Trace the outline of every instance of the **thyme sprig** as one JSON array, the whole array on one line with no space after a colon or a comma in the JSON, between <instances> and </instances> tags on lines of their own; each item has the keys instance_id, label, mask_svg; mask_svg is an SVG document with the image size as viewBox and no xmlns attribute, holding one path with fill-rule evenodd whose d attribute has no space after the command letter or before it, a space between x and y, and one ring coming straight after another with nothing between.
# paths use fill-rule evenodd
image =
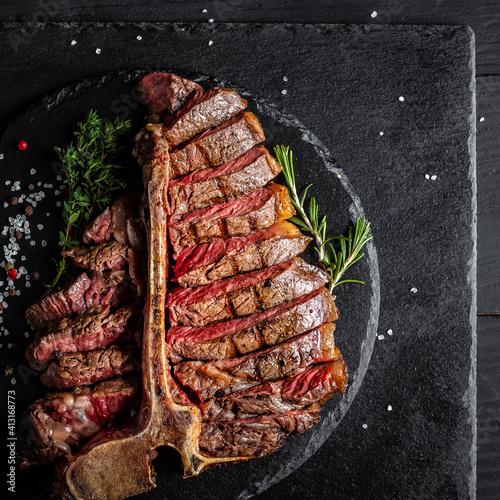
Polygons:
<instances>
[{"instance_id":1,"label":"thyme sprig","mask_svg":"<svg viewBox=\"0 0 500 500\"><path fill-rule=\"evenodd\" d=\"M118 142L120 137L131 129L131 120L122 121L117 117L114 122L104 122L98 115L96 111L91 110L84 122L78 123L78 128L74 133L76 139L64 149L54 148L62 164L62 172L66 177L63 184L68 198L63 204L62 215L65 229L59 232L60 239L63 251L80 244L79 240L81 233L95 212L102 211L111 201L113 192L126 187L126 183L119 175L122 166L115 163L116 156L122 149ZM57 273L52 283L48 287L46 294L52 290L58 282L62 274L67 271L68 265L65 258L55 260Z\"/></svg>"},{"instance_id":2,"label":"thyme sprig","mask_svg":"<svg viewBox=\"0 0 500 500\"><path fill-rule=\"evenodd\" d=\"M333 237L327 237L327 223L326 216L319 217L319 207L315 198L310 196L308 211L305 206L307 194L312 184L307 185L301 197L299 196L296 184L293 163L293 154L289 147L281 145L274 148L275 157L282 168L291 201L300 217L293 216L289 220L314 236L319 264L327 271L331 278L328 288L330 292L337 286L343 283L350 282L363 284L362 281L350 279L340 280L346 271L363 257L365 253L360 253L364 245L371 239L370 232L370 223L363 217L357 220L354 227L349 228L348 236L341 235ZM339 249L335 248L332 242L336 240L339 244Z\"/></svg>"}]
</instances>

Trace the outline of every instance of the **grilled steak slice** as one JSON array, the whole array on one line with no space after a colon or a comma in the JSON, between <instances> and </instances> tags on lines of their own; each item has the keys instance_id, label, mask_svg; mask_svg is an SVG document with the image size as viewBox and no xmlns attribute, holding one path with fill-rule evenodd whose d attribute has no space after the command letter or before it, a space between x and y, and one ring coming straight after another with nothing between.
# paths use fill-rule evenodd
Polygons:
<instances>
[{"instance_id":1,"label":"grilled steak slice","mask_svg":"<svg viewBox=\"0 0 500 500\"><path fill-rule=\"evenodd\" d=\"M87 439L97 434L104 425L114 419L116 415L134 407L138 404L141 384L139 377L130 377L125 379L116 379L103 382L91 388L87 387L78 392L69 392L49 394L34 402L23 415L19 424L19 463L23 469L36 465L44 465L65 454L72 454L82 440Z\"/></svg>"},{"instance_id":2,"label":"grilled steak slice","mask_svg":"<svg viewBox=\"0 0 500 500\"><path fill-rule=\"evenodd\" d=\"M131 319L135 313L135 307L131 306L124 307L110 315L110 306L96 306L88 310L84 310L74 316L63 318L49 325L37 333L35 340L29 345L26 355L31 367L36 370L44 370L50 362L56 359L57 353L64 353L84 351L89 351L106 347L119 340L123 342L132 340Z\"/></svg>"},{"instance_id":3,"label":"grilled steak slice","mask_svg":"<svg viewBox=\"0 0 500 500\"><path fill-rule=\"evenodd\" d=\"M173 114L166 115L162 129L162 135L167 140L170 150L201 133L207 130L222 124L247 107L247 102L238 95L234 89L226 88L213 88L207 91L196 91L191 94L183 107Z\"/></svg>"},{"instance_id":4,"label":"grilled steak slice","mask_svg":"<svg viewBox=\"0 0 500 500\"><path fill-rule=\"evenodd\" d=\"M290 435L304 432L320 421L319 413L320 405L315 405L305 410L299 410L273 415L266 415L253 418L223 422L202 423L199 441L201 450L209 456L224 457L259 457L275 451L282 446L285 439Z\"/></svg>"},{"instance_id":5,"label":"grilled steak slice","mask_svg":"<svg viewBox=\"0 0 500 500\"><path fill-rule=\"evenodd\" d=\"M171 175L173 179L194 171L221 165L237 157L256 144L262 142L265 138L262 128L257 118L251 112L242 112L216 128L209 130L194 138L188 143L172 152L170 156L171 168Z\"/></svg>"},{"instance_id":6,"label":"grilled steak slice","mask_svg":"<svg viewBox=\"0 0 500 500\"><path fill-rule=\"evenodd\" d=\"M297 227L288 222L280 222L268 228L258 230L246 236L236 237L203 244L193 247L187 247L175 254L177 261L173 268L175 280L184 287L194 287L203 285L235 275L239 273L251 271L275 265L288 260L303 252L312 239L302 234Z\"/></svg>"},{"instance_id":7,"label":"grilled steak slice","mask_svg":"<svg viewBox=\"0 0 500 500\"><path fill-rule=\"evenodd\" d=\"M84 231L83 240L85 244L99 243L113 239L124 245L135 247L133 239L137 238L134 223L137 213L138 202L134 193L128 192L117 198L111 207L106 208L104 212L97 217Z\"/></svg>"},{"instance_id":8,"label":"grilled steak slice","mask_svg":"<svg viewBox=\"0 0 500 500\"><path fill-rule=\"evenodd\" d=\"M127 246L114 241L110 242L103 242L95 246L88 248L81 246L71 248L71 249L61 253L64 258L70 259L73 264L77 267L92 271L119 270L123 268L126 262L127 252Z\"/></svg>"},{"instance_id":9,"label":"grilled steak slice","mask_svg":"<svg viewBox=\"0 0 500 500\"><path fill-rule=\"evenodd\" d=\"M340 391L344 393L347 383L347 368L341 356L336 360L311 366L302 372L292 377L274 382L265 382L245 391L229 396L221 398L213 398L205 402L200 403L200 407L204 421L224 421L248 418L258 415L280 413L297 410L318 402L324 402Z\"/></svg>"},{"instance_id":10,"label":"grilled steak slice","mask_svg":"<svg viewBox=\"0 0 500 500\"><path fill-rule=\"evenodd\" d=\"M111 240L112 236L109 232L109 227L111 223L112 219L112 215L111 208L107 207L102 214L98 215L86 228L83 235L83 242L87 244L94 243L99 243Z\"/></svg>"},{"instance_id":11,"label":"grilled steak slice","mask_svg":"<svg viewBox=\"0 0 500 500\"><path fill-rule=\"evenodd\" d=\"M294 215L295 211L289 197L287 188L270 182L268 187L261 188L241 198L207 208L201 209L184 215L173 215L170 219L170 240L175 249L181 246L189 246L210 242L217 239L246 235L255 230L266 228L276 223L286 219Z\"/></svg>"},{"instance_id":12,"label":"grilled steak slice","mask_svg":"<svg viewBox=\"0 0 500 500\"><path fill-rule=\"evenodd\" d=\"M327 323L318 328L273 347L238 358L207 362L199 361L190 361L174 365L174 374L183 386L202 401L215 396L219 397L247 389L266 381L273 381L292 376L313 363L328 361L338 358L339 352L335 346L333 334L334 328L333 324Z\"/></svg>"},{"instance_id":13,"label":"grilled steak slice","mask_svg":"<svg viewBox=\"0 0 500 500\"><path fill-rule=\"evenodd\" d=\"M302 333L318 327L324 323L334 321L339 317L333 298L325 287L315 291L257 314L207 326L195 328L187 326L179 326L171 328L167 335L167 340L175 354L187 359L206 360L215 360L229 358L244 355L257 350L277 344Z\"/></svg>"},{"instance_id":14,"label":"grilled steak slice","mask_svg":"<svg viewBox=\"0 0 500 500\"><path fill-rule=\"evenodd\" d=\"M281 167L277 162L263 146L256 146L238 157L218 167L195 172L184 177L171 181L169 188L172 208L172 212L179 214L211 206L238 198L266 185L271 180L281 172Z\"/></svg>"},{"instance_id":15,"label":"grilled steak slice","mask_svg":"<svg viewBox=\"0 0 500 500\"><path fill-rule=\"evenodd\" d=\"M130 281L124 271L113 271L105 273L94 272L90 279L85 272L63 288L48 295L30 307L26 313L26 319L33 329L39 329L50 322L95 306L122 303L133 294Z\"/></svg>"},{"instance_id":16,"label":"grilled steak slice","mask_svg":"<svg viewBox=\"0 0 500 500\"><path fill-rule=\"evenodd\" d=\"M294 299L317 289L329 281L329 276L319 268L311 265L298 257L286 262L272 267L238 276L195 289L187 289L177 288L169 295L167 304L169 309L171 326L183 325L196 327L257 313L268 309L277 305Z\"/></svg>"},{"instance_id":17,"label":"grilled steak slice","mask_svg":"<svg viewBox=\"0 0 500 500\"><path fill-rule=\"evenodd\" d=\"M82 352L61 354L56 361L51 362L47 369L41 376L41 380L45 385L51 389L65 389L74 386L83 386L90 385L96 382L121 375L126 375L140 371L140 362L134 356L134 350L131 346L125 347L110 346L104 349Z\"/></svg>"},{"instance_id":18,"label":"grilled steak slice","mask_svg":"<svg viewBox=\"0 0 500 500\"><path fill-rule=\"evenodd\" d=\"M172 113L180 109L183 105L190 94L194 91L201 91L202 89L199 85L194 82L169 73L150 73L141 79L138 85L138 92L141 99L142 103L148 106L150 112L156 114L161 114L165 112Z\"/></svg>"}]
</instances>

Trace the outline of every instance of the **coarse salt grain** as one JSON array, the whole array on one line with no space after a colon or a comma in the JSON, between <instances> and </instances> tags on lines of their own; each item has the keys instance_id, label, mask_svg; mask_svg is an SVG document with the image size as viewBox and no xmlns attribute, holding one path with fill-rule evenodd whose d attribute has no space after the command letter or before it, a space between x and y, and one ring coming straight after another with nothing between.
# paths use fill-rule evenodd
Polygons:
<instances>
[{"instance_id":1,"label":"coarse salt grain","mask_svg":"<svg viewBox=\"0 0 500 500\"><path fill-rule=\"evenodd\" d=\"M403 96L400 96L399 99L399 101L403 102L405 99Z\"/></svg>"},{"instance_id":2,"label":"coarse salt grain","mask_svg":"<svg viewBox=\"0 0 500 500\"><path fill-rule=\"evenodd\" d=\"M4 158L4 154L0 154L0 160L3 160Z\"/></svg>"},{"instance_id":3,"label":"coarse salt grain","mask_svg":"<svg viewBox=\"0 0 500 500\"><path fill-rule=\"evenodd\" d=\"M37 227L40 231L41 230L45 227L41 224L38 224Z\"/></svg>"},{"instance_id":4,"label":"coarse salt grain","mask_svg":"<svg viewBox=\"0 0 500 500\"><path fill-rule=\"evenodd\" d=\"M97 53L95 54L100 54L101 53L101 49L99 48L97 48L95 52Z\"/></svg>"},{"instance_id":5,"label":"coarse salt grain","mask_svg":"<svg viewBox=\"0 0 500 500\"><path fill-rule=\"evenodd\" d=\"M77 41L76 40L72 40L71 43L72 47L73 46L77 44Z\"/></svg>"},{"instance_id":6,"label":"coarse salt grain","mask_svg":"<svg viewBox=\"0 0 500 500\"><path fill-rule=\"evenodd\" d=\"M383 335L378 335L378 340L384 340L385 336Z\"/></svg>"},{"instance_id":7,"label":"coarse salt grain","mask_svg":"<svg viewBox=\"0 0 500 500\"><path fill-rule=\"evenodd\" d=\"M284 89L280 92L284 95L288 94L287 93L287 90L285 89Z\"/></svg>"},{"instance_id":8,"label":"coarse salt grain","mask_svg":"<svg viewBox=\"0 0 500 500\"><path fill-rule=\"evenodd\" d=\"M388 405L387 409L388 411L392 411L392 406L390 405Z\"/></svg>"},{"instance_id":9,"label":"coarse salt grain","mask_svg":"<svg viewBox=\"0 0 500 500\"><path fill-rule=\"evenodd\" d=\"M287 76L283 76L283 81L285 82L289 81L288 80Z\"/></svg>"},{"instance_id":10,"label":"coarse salt grain","mask_svg":"<svg viewBox=\"0 0 500 500\"><path fill-rule=\"evenodd\" d=\"M432 175L431 178L432 181L435 181L437 179L437 175Z\"/></svg>"},{"instance_id":11,"label":"coarse salt grain","mask_svg":"<svg viewBox=\"0 0 500 500\"><path fill-rule=\"evenodd\" d=\"M32 175L35 175L36 173L36 169L32 168L30 171L31 176Z\"/></svg>"},{"instance_id":12,"label":"coarse salt grain","mask_svg":"<svg viewBox=\"0 0 500 500\"><path fill-rule=\"evenodd\" d=\"M368 427L368 426L365 422L363 425L362 423L362 428L365 429L369 428Z\"/></svg>"},{"instance_id":13,"label":"coarse salt grain","mask_svg":"<svg viewBox=\"0 0 500 500\"><path fill-rule=\"evenodd\" d=\"M479 121L482 122L485 120L484 116L483 118L482 116Z\"/></svg>"},{"instance_id":14,"label":"coarse salt grain","mask_svg":"<svg viewBox=\"0 0 500 500\"><path fill-rule=\"evenodd\" d=\"M6 180L5 183L6 186L8 186L12 183L11 182L10 180Z\"/></svg>"},{"instance_id":15,"label":"coarse salt grain","mask_svg":"<svg viewBox=\"0 0 500 500\"><path fill-rule=\"evenodd\" d=\"M214 42L211 40L209 40L208 45L211 46Z\"/></svg>"},{"instance_id":16,"label":"coarse salt grain","mask_svg":"<svg viewBox=\"0 0 500 500\"><path fill-rule=\"evenodd\" d=\"M430 179L430 175L429 174L425 174L425 177L428 181Z\"/></svg>"},{"instance_id":17,"label":"coarse salt grain","mask_svg":"<svg viewBox=\"0 0 500 500\"><path fill-rule=\"evenodd\" d=\"M202 12L203 13L207 13L207 9L203 9Z\"/></svg>"},{"instance_id":18,"label":"coarse salt grain","mask_svg":"<svg viewBox=\"0 0 500 500\"><path fill-rule=\"evenodd\" d=\"M43 239L41 243L42 247L43 247L47 246L47 242L44 240Z\"/></svg>"},{"instance_id":19,"label":"coarse salt grain","mask_svg":"<svg viewBox=\"0 0 500 500\"><path fill-rule=\"evenodd\" d=\"M62 205L63 204L59 201L57 201L56 204L57 207L61 207Z\"/></svg>"},{"instance_id":20,"label":"coarse salt grain","mask_svg":"<svg viewBox=\"0 0 500 500\"><path fill-rule=\"evenodd\" d=\"M31 242L30 240L30 245L33 246L36 244L34 240L32 240Z\"/></svg>"},{"instance_id":21,"label":"coarse salt grain","mask_svg":"<svg viewBox=\"0 0 500 500\"><path fill-rule=\"evenodd\" d=\"M143 40L142 39L142 36L139 35L135 38L139 41Z\"/></svg>"},{"instance_id":22,"label":"coarse salt grain","mask_svg":"<svg viewBox=\"0 0 500 500\"><path fill-rule=\"evenodd\" d=\"M27 332L25 332L24 335L26 338L29 338L29 333Z\"/></svg>"},{"instance_id":23,"label":"coarse salt grain","mask_svg":"<svg viewBox=\"0 0 500 500\"><path fill-rule=\"evenodd\" d=\"M381 130L379 133L380 136L383 136L384 134L383 130L382 132Z\"/></svg>"},{"instance_id":24,"label":"coarse salt grain","mask_svg":"<svg viewBox=\"0 0 500 500\"><path fill-rule=\"evenodd\" d=\"M394 330L390 329L388 331L387 329L387 334L391 336L393 335L393 331Z\"/></svg>"},{"instance_id":25,"label":"coarse salt grain","mask_svg":"<svg viewBox=\"0 0 500 500\"><path fill-rule=\"evenodd\" d=\"M25 285L27 288L31 287L31 285L30 281L27 281L25 284Z\"/></svg>"},{"instance_id":26,"label":"coarse salt grain","mask_svg":"<svg viewBox=\"0 0 500 500\"><path fill-rule=\"evenodd\" d=\"M59 195L60 194L60 190L55 190L54 193L55 195Z\"/></svg>"},{"instance_id":27,"label":"coarse salt grain","mask_svg":"<svg viewBox=\"0 0 500 500\"><path fill-rule=\"evenodd\" d=\"M210 23L214 23L214 19L213 18L209 18L211 19L208 19L209 24Z\"/></svg>"},{"instance_id":28,"label":"coarse salt grain","mask_svg":"<svg viewBox=\"0 0 500 500\"><path fill-rule=\"evenodd\" d=\"M377 17L377 13L378 12L374 11L371 13L371 17L373 18Z\"/></svg>"},{"instance_id":29,"label":"coarse salt grain","mask_svg":"<svg viewBox=\"0 0 500 500\"><path fill-rule=\"evenodd\" d=\"M416 287L412 287L410 290L411 292L415 294L418 291Z\"/></svg>"},{"instance_id":30,"label":"coarse salt grain","mask_svg":"<svg viewBox=\"0 0 500 500\"><path fill-rule=\"evenodd\" d=\"M15 385L16 384L16 380L17 379L13 378L11 380L12 385Z\"/></svg>"}]
</instances>

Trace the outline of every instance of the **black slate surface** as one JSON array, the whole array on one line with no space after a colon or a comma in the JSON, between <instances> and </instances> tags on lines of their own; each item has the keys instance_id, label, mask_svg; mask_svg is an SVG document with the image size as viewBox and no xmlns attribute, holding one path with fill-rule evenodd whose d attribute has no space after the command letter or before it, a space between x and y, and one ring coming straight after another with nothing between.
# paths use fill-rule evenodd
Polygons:
<instances>
[{"instance_id":1,"label":"black slate surface","mask_svg":"<svg viewBox=\"0 0 500 500\"><path fill-rule=\"evenodd\" d=\"M471 35L466 29L450 27L384 27L203 25L161 26L100 25L72 26L32 26L34 35L24 36L22 54L29 59L16 67L14 54L5 54L1 61L3 71L13 75L13 84L5 89L4 118L29 101L71 81L120 69L161 67L216 76L262 96L299 120L323 142L336 160L336 167L346 173L372 224L380 260L381 310L379 333L386 338L377 342L366 380L343 421L322 448L294 474L262 493L262 497L317 498L321 491L344 498L469 498L474 488L474 455L469 455L474 442L474 379L474 325L470 323L475 295L474 264L474 166L469 154L469 137L473 129ZM19 34L17 26L5 27L1 36ZM184 489L197 488L197 479L182 483ZM320 195L329 200L330 189ZM151 497L162 497L160 488ZM435 182L424 176L438 175ZM260 467L255 460L249 467Z\"/></svg>"}]
</instances>

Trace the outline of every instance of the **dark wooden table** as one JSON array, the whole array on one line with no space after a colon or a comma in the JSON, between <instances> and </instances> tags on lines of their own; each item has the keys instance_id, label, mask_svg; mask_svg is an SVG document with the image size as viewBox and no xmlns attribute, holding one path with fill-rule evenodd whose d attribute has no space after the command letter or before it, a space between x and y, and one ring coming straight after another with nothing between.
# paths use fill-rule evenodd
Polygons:
<instances>
[{"instance_id":1,"label":"dark wooden table","mask_svg":"<svg viewBox=\"0 0 500 500\"><path fill-rule=\"evenodd\" d=\"M0 0L0 21L205 21L211 18L220 22L271 22L417 24L450 24L471 26L476 36L477 107L478 126L477 139L478 213L478 333L477 381L478 389L477 412L477 497L481 500L492 500L500 498L500 252L500 205L497 194L500 190L500 150L498 138L500 131L500 0L457 1L403 0L345 0L337 1L317 0L313 2L277 0L256 1L248 0L186 1L145 0L103 1L97 3L62 0L18 1Z\"/></svg>"}]
</instances>

